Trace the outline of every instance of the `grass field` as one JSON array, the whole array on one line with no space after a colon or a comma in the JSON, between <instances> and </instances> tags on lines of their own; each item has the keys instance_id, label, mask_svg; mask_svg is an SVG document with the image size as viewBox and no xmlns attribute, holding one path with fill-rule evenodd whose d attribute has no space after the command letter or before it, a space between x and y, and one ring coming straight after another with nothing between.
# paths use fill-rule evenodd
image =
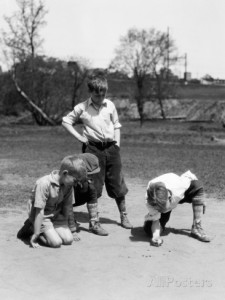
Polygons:
<instances>
[{"instance_id":1,"label":"grass field","mask_svg":"<svg viewBox=\"0 0 225 300\"><path fill-rule=\"evenodd\" d=\"M189 169L196 174L203 183L208 196L221 199L225 196L224 174L225 166L225 150L223 145L219 145L211 141L211 136L214 135L221 137L225 135L219 124L209 123L190 123L166 121L157 121L153 122L146 122L141 129L138 122L128 122L123 124L121 150L125 177L135 179L142 180L144 184L153 177L169 171L180 173L179 174ZM67 134L61 126L57 127L18 126L4 126L0 127L0 138L1 142L0 153L0 166L1 170L0 181L0 207L24 207L29 196L30 191L37 178L48 173L53 169L57 169L61 159L66 155L74 153L79 153L81 150L81 145Z\"/></svg>"},{"instance_id":2,"label":"grass field","mask_svg":"<svg viewBox=\"0 0 225 300\"><path fill-rule=\"evenodd\" d=\"M219 124L211 123L146 122L141 129L138 122L123 123L121 152L126 180L129 190L127 197L127 209L130 220L134 227L130 230L123 229L120 225L120 217L114 201L110 201L104 191L98 203L100 222L109 233L105 238L88 232L89 222L86 205L75 208L75 216L79 225L81 241L56 249L45 247L34 249L30 248L27 241L23 242L15 237L27 216L25 206L31 190L37 178L58 168L61 159L66 155L80 152L81 147L61 126L41 128L36 126L0 126L0 166L1 170L0 181L0 255L1 261L0 284L0 298L12 300L55 300L86 299L111 300L138 300L159 299L164 300L197 299L214 300L223 299L224 291L224 255L225 249L224 216L225 202L221 202L225 195L224 179L225 159L225 146L210 140L212 136L225 138L225 134ZM207 211L203 218L203 228L212 238L211 243L202 243L190 237L192 218L191 205L186 204L180 205L174 210L163 236L164 243L160 248L151 246L149 238L143 231L143 223L146 210L144 198L147 181L157 175L170 171L181 173L189 169L203 181L206 192ZM169 280L172 284L164 286L165 280Z\"/></svg>"}]
</instances>

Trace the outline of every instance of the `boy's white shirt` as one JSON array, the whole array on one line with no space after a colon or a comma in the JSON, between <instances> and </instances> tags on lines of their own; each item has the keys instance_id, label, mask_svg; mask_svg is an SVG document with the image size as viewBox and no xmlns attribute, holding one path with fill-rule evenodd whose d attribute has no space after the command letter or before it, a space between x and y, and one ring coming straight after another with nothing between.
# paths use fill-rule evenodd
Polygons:
<instances>
[{"instance_id":1,"label":"boy's white shirt","mask_svg":"<svg viewBox=\"0 0 225 300\"><path fill-rule=\"evenodd\" d=\"M184 194L185 192L189 187L192 180L197 180L197 177L192 173L191 173L189 169L188 171L184 173L180 176L174 173L168 173L155 178L148 182L147 191L151 183L158 182L162 182L165 184L166 188L172 192L172 196L170 200L168 200L167 210L163 212L167 212L173 209L177 206L180 200L184 198ZM146 190L146 197L145 195L147 210L148 208L148 213L145 217L145 221L149 220L152 221L156 221L160 219L161 213L148 203L147 198L148 200L147 192Z\"/></svg>"}]
</instances>

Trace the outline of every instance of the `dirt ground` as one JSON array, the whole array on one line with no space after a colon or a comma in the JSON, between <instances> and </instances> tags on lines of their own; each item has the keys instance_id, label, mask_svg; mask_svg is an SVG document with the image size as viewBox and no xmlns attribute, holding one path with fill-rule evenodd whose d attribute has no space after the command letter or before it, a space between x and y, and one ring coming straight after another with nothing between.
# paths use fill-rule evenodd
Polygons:
<instances>
[{"instance_id":1,"label":"dirt ground","mask_svg":"<svg viewBox=\"0 0 225 300\"><path fill-rule=\"evenodd\" d=\"M224 255L225 251L224 238L225 221L223 217L225 204L214 199L207 199L208 205L203 221L204 228L213 238L212 243L202 243L189 237L192 220L192 210L190 205L186 204L180 205L172 213L164 239L164 246L157 248L149 245L149 241L142 229L143 219L146 212L144 194L147 181L127 178L129 193L127 198L129 217L135 227L131 230L125 230L118 224L119 216L115 203L105 195L99 201L99 207L101 222L109 233L108 237L100 237L88 232L88 218L85 205L77 209L75 214L80 225L80 233L81 241L75 242L70 246L63 246L59 249L52 249L44 247L33 249L23 242L16 238L16 233L27 216L23 210L0 209L0 255L1 259L0 282L0 299L11 300L41 299L46 300L78 300L95 299L101 300L190 299L223 299L225 290L225 272Z\"/></svg>"},{"instance_id":2,"label":"dirt ground","mask_svg":"<svg viewBox=\"0 0 225 300\"><path fill-rule=\"evenodd\" d=\"M32 187L37 178L55 169L63 156L80 151L80 144L71 142L71 138L61 127L13 126L0 126L0 250L0 300L34 300L38 299L49 300L132 300L167 299L217 300L224 299L225 285L225 254L224 236L225 220L223 216L225 208L225 192L224 179L225 159L224 145L215 140L211 140L212 136L225 140L225 131L213 123L179 123L169 122L148 122L140 129L137 123L123 124L122 147L123 168L129 191L127 198L129 218L135 227L131 230L124 230L119 224L119 215L115 202L104 195L99 201L100 221L109 233L108 237L100 237L88 232L88 214L85 206L77 208L75 214L80 225L81 242L75 242L70 246L63 246L59 249L52 249L44 247L33 249L27 244L17 239L16 234L26 218L25 206ZM172 212L162 247L156 248L150 245L149 240L142 228L146 212L144 196L148 180L158 175L171 171L180 174L189 169L194 172L203 183L206 191L208 206L203 219L203 229L213 237L212 243L202 243L189 237L192 220L192 210L190 205L184 204L179 206Z\"/></svg>"}]
</instances>

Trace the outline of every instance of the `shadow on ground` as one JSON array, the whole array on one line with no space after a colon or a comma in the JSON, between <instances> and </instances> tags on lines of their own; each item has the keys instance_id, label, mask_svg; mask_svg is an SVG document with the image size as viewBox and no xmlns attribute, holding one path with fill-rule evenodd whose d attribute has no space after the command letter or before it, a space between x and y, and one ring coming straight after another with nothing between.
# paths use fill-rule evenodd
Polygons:
<instances>
[{"instance_id":1,"label":"shadow on ground","mask_svg":"<svg viewBox=\"0 0 225 300\"><path fill-rule=\"evenodd\" d=\"M131 241L136 242L141 241L145 241L149 242L149 240L150 236L147 235L144 230L143 227L136 227L132 229L131 230L131 236L129 237ZM161 236L166 236L172 233L173 234L177 235L181 235L190 236L190 229L176 229L171 227L167 227L162 233Z\"/></svg>"}]
</instances>

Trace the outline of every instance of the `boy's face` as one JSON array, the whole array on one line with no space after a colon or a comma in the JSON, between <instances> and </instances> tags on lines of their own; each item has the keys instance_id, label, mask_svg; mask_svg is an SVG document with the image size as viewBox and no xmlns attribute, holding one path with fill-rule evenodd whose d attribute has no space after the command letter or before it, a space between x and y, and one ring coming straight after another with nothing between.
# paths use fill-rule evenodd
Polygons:
<instances>
[{"instance_id":1,"label":"boy's face","mask_svg":"<svg viewBox=\"0 0 225 300\"><path fill-rule=\"evenodd\" d=\"M103 90L103 91L96 92L96 91L91 92L91 98L93 102L95 105L100 107L102 104L104 100L106 95L106 91Z\"/></svg>"},{"instance_id":2,"label":"boy's face","mask_svg":"<svg viewBox=\"0 0 225 300\"><path fill-rule=\"evenodd\" d=\"M73 174L70 174L66 171L65 170L62 174L61 179L61 183L66 186L76 186L78 182L77 177L76 179L75 174L71 175Z\"/></svg>"}]
</instances>

